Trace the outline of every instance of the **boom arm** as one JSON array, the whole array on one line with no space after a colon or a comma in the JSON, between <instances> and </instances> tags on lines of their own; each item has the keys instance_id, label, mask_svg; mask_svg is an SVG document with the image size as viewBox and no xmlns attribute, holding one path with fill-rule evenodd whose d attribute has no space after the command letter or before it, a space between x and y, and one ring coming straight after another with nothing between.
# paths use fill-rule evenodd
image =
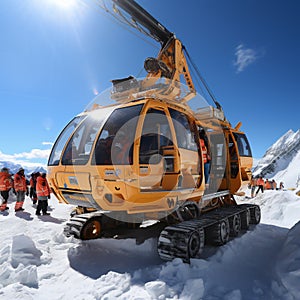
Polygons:
<instances>
[{"instance_id":1,"label":"boom arm","mask_svg":"<svg viewBox=\"0 0 300 300\"><path fill-rule=\"evenodd\" d=\"M144 9L138 4L133 0L112 0L114 3L125 11L131 16L134 21L140 24L147 29L154 38L163 45L167 43L170 38L175 35L169 31Z\"/></svg>"},{"instance_id":2,"label":"boom arm","mask_svg":"<svg viewBox=\"0 0 300 300\"><path fill-rule=\"evenodd\" d=\"M147 29L152 37L159 42L160 42L162 47L157 58L148 58L145 62L145 68L148 73L147 78L158 78L163 77L180 82L180 78L182 74L190 92L189 96L184 100L188 101L195 93L195 89L188 67L185 55L184 55L182 43L177 39L173 33L172 33L162 25L144 9L133 0L112 0L114 4L115 4L131 16L133 22L137 23Z\"/></svg>"}]
</instances>

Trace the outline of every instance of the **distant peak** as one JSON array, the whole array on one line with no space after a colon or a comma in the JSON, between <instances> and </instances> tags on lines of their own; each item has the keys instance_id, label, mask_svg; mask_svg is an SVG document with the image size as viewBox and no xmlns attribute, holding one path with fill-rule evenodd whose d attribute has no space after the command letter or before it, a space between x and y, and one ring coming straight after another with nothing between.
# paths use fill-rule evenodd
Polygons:
<instances>
[{"instance_id":1,"label":"distant peak","mask_svg":"<svg viewBox=\"0 0 300 300\"><path fill-rule=\"evenodd\" d=\"M285 176L291 176L284 171L296 157L300 157L300 129L295 132L291 129L290 129L275 142L266 152L253 171L253 173L258 174L263 174L263 176L273 177L277 174L281 174L280 176L284 176L282 174L285 174ZM292 166L299 166L299 160ZM298 167L292 167L298 170Z\"/></svg>"},{"instance_id":2,"label":"distant peak","mask_svg":"<svg viewBox=\"0 0 300 300\"><path fill-rule=\"evenodd\" d=\"M284 139L285 139L295 134L293 130L291 129L290 129L283 135L281 135L283 136L279 138L278 141Z\"/></svg>"},{"instance_id":3,"label":"distant peak","mask_svg":"<svg viewBox=\"0 0 300 300\"><path fill-rule=\"evenodd\" d=\"M282 136L289 135L296 133L291 129L290 129L286 132L287 133Z\"/></svg>"},{"instance_id":4,"label":"distant peak","mask_svg":"<svg viewBox=\"0 0 300 300\"><path fill-rule=\"evenodd\" d=\"M273 151L279 147L281 147L286 144L293 140L297 133L300 132L300 130L296 131L298 132L296 133L291 129L290 129L278 139L267 151L266 154Z\"/></svg>"}]
</instances>

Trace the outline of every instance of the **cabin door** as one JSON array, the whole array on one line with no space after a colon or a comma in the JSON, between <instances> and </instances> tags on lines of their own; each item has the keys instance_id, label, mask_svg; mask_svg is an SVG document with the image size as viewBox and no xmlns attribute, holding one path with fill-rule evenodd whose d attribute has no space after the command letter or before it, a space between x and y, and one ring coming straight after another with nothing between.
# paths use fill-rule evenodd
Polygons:
<instances>
[{"instance_id":1,"label":"cabin door","mask_svg":"<svg viewBox=\"0 0 300 300\"><path fill-rule=\"evenodd\" d=\"M226 176L227 155L226 148L226 141L223 132L214 131L209 133L210 148L211 162L209 187L209 192L216 192L220 190L225 190L229 188L228 176Z\"/></svg>"},{"instance_id":2,"label":"cabin door","mask_svg":"<svg viewBox=\"0 0 300 300\"><path fill-rule=\"evenodd\" d=\"M237 144L231 132L228 136L228 164L230 183L230 190L232 193L236 192L239 188L241 184L241 183L240 160L239 155Z\"/></svg>"},{"instance_id":3,"label":"cabin door","mask_svg":"<svg viewBox=\"0 0 300 300\"><path fill-rule=\"evenodd\" d=\"M174 144L169 119L164 111L165 110L150 108L146 113L142 130L139 149L139 183L141 191L159 191L172 190L178 187L177 186L179 173L179 154L177 148Z\"/></svg>"},{"instance_id":4,"label":"cabin door","mask_svg":"<svg viewBox=\"0 0 300 300\"><path fill-rule=\"evenodd\" d=\"M202 177L201 162L199 158L200 152L198 147L199 143L197 135L197 128L194 123L190 120L186 114L175 109L169 108L169 112L172 120L175 132L176 138L176 144L179 152L180 158L180 174L178 186L179 189L194 189L200 186Z\"/></svg>"}]
</instances>

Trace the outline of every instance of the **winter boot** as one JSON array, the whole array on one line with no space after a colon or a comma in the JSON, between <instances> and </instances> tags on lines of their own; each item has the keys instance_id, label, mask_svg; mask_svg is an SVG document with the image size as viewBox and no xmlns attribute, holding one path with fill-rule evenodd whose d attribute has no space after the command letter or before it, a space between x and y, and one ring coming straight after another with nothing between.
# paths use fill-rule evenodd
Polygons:
<instances>
[{"instance_id":1,"label":"winter boot","mask_svg":"<svg viewBox=\"0 0 300 300\"><path fill-rule=\"evenodd\" d=\"M16 202L15 207L15 212L19 211L23 211L24 209L22 207L24 202L23 201L21 202Z\"/></svg>"}]
</instances>

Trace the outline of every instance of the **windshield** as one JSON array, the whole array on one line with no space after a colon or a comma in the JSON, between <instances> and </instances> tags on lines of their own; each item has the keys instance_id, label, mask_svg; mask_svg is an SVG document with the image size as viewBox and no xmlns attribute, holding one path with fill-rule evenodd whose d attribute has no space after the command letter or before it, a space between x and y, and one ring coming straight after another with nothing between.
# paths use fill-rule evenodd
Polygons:
<instances>
[{"instance_id":1,"label":"windshield","mask_svg":"<svg viewBox=\"0 0 300 300\"><path fill-rule=\"evenodd\" d=\"M96 137L103 126L104 123L114 109L113 107L106 108L100 109L90 112L83 122L76 128L74 133L70 139L65 149L62 159L62 165L82 165L86 164L89 159L91 150Z\"/></svg>"},{"instance_id":2,"label":"windshield","mask_svg":"<svg viewBox=\"0 0 300 300\"><path fill-rule=\"evenodd\" d=\"M60 159L63 149L72 133L74 130L78 125L86 116L87 115L79 115L81 116L77 116L68 123L70 124L67 125L59 136L54 145L52 149L51 155L50 155L48 163L49 166L58 165L60 160Z\"/></svg>"}]
</instances>

